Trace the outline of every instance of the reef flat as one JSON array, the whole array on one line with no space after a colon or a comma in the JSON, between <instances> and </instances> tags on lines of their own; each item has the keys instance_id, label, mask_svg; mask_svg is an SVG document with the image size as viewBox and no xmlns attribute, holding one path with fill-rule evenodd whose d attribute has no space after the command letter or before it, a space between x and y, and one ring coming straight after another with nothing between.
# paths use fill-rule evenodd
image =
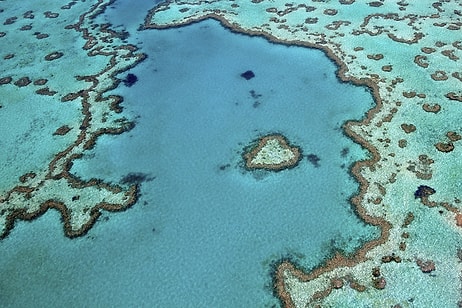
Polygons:
<instances>
[{"instance_id":1,"label":"reef flat","mask_svg":"<svg viewBox=\"0 0 462 308\"><path fill-rule=\"evenodd\" d=\"M301 150L297 147L291 147L284 136L277 134L272 135L268 135L260 138L255 146L249 150L244 152L243 156L246 162L246 168L251 170L254 169L264 169L277 171L289 168L295 167L301 158Z\"/></svg>"},{"instance_id":2,"label":"reef flat","mask_svg":"<svg viewBox=\"0 0 462 308\"><path fill-rule=\"evenodd\" d=\"M459 121L462 99L460 61L462 54L462 5L457 1L379 1L363 2L351 0L327 1L256 1L194 1L166 2L153 8L145 18L144 29L178 27L209 18L218 20L233 31L265 37L273 42L321 49L339 66L337 74L341 80L369 87L374 94L376 105L362 121L351 121L344 125L345 133L371 152L372 159L355 163L351 171L361 185L360 193L351 200L358 215L367 223L381 227L381 238L368 242L352 256L337 255L309 272L288 260L280 260L274 271L274 289L285 307L325 306L344 307L392 306L397 307L413 306L428 307L460 305L462 245L461 240L462 223L460 185L460 148L458 144L461 132Z\"/></svg>"},{"instance_id":3,"label":"reef flat","mask_svg":"<svg viewBox=\"0 0 462 308\"><path fill-rule=\"evenodd\" d=\"M66 4L55 1L37 3L30 1L3 1L0 5L0 34L1 54L0 93L2 99L0 108L1 130L9 133L2 135L0 154L2 165L2 181L0 187L0 238L6 237L17 219L28 220L34 219L51 208L59 210L64 222L65 235L73 237L85 234L101 214L101 210L116 211L124 210L135 202L137 197L137 185L117 186L95 179L84 181L68 173L74 160L93 147L97 138L104 134L118 134L130 129L134 125L121 115L121 97L103 94L117 86L120 81L113 77L144 59L144 55L136 52L138 48L123 41L126 33L112 31L107 24L98 24L93 21L112 1L72 1Z\"/></svg>"}]
</instances>

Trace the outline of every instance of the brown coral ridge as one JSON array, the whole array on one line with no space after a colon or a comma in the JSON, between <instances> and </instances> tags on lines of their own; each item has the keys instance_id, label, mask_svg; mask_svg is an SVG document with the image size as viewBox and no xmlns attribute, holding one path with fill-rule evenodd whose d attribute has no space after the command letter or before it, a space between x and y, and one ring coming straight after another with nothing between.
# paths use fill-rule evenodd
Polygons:
<instances>
[{"instance_id":1,"label":"brown coral ridge","mask_svg":"<svg viewBox=\"0 0 462 308\"><path fill-rule=\"evenodd\" d=\"M420 269L423 273L430 273L434 271L436 269L435 264L432 260L422 261L424 260L418 259L417 258L416 263Z\"/></svg>"},{"instance_id":2,"label":"brown coral ridge","mask_svg":"<svg viewBox=\"0 0 462 308\"><path fill-rule=\"evenodd\" d=\"M56 51L54 52L53 52L45 56L44 59L47 61L51 61L61 58L64 54L61 52Z\"/></svg>"},{"instance_id":3,"label":"brown coral ridge","mask_svg":"<svg viewBox=\"0 0 462 308\"><path fill-rule=\"evenodd\" d=\"M441 152L446 153L453 151L455 147L454 142L458 141L462 139L462 136L458 134L459 133L452 131L450 131L446 133L446 137L450 140L447 142L439 142L435 144L436 149Z\"/></svg>"},{"instance_id":4,"label":"brown coral ridge","mask_svg":"<svg viewBox=\"0 0 462 308\"><path fill-rule=\"evenodd\" d=\"M427 57L423 55L416 55L414 59L414 63L423 68L428 68L429 64L424 60L427 60Z\"/></svg>"},{"instance_id":5,"label":"brown coral ridge","mask_svg":"<svg viewBox=\"0 0 462 308\"><path fill-rule=\"evenodd\" d=\"M59 15L59 13L48 11L47 11L43 13L46 19L47 18L57 18Z\"/></svg>"},{"instance_id":6,"label":"brown coral ridge","mask_svg":"<svg viewBox=\"0 0 462 308\"><path fill-rule=\"evenodd\" d=\"M462 94L457 94L453 92L448 92L450 93L445 94L445 97L451 100L455 100L461 102L462 102Z\"/></svg>"},{"instance_id":7,"label":"brown coral ridge","mask_svg":"<svg viewBox=\"0 0 462 308\"><path fill-rule=\"evenodd\" d=\"M4 77L0 78L0 85L3 85L11 83L13 79L12 78L11 76L7 76L9 77Z\"/></svg>"},{"instance_id":8,"label":"brown coral ridge","mask_svg":"<svg viewBox=\"0 0 462 308\"><path fill-rule=\"evenodd\" d=\"M145 54L134 54L138 49L132 45L123 45L115 48L113 52L104 52L98 49L92 52L89 56L101 55L110 57L109 63L104 70L93 76L88 76L88 81L94 83L88 88L64 97L69 100L81 97L83 119L77 140L65 150L57 154L49 164L47 175L32 186L26 186L18 185L10 190L0 199L0 203L7 203L13 194L22 194L27 200L48 181L64 179L68 182L69 187L80 189L91 187L102 189L115 193L120 193L125 190L123 204L112 204L105 202L100 202L89 208L90 219L77 230L73 229L71 223L71 211L63 200L55 199L46 200L40 206L39 210L28 213L26 208L11 210L6 217L5 230L0 235L0 239L5 238L10 233L17 219L26 220L32 220L38 217L50 209L57 209L63 217L65 235L71 238L86 234L101 214L101 210L114 211L124 211L137 202L139 189L137 183L126 188L115 185L110 185L94 179L85 181L70 174L70 170L75 159L79 158L82 154L73 154L74 149L82 145L84 150L90 149L95 143L98 137L104 134L120 134L133 128L133 123L121 121L118 128L102 128L94 132L90 132L92 117L90 109L89 92L94 90L97 94L95 102L111 101L110 108L113 112L121 112L120 102L123 98L113 95L103 97L104 93L113 89L117 86L118 80L115 76L131 68L145 59ZM102 4L104 0L98 0L97 4L93 5L91 10L81 15L77 24L73 25L72 29L82 33L84 38L87 42L83 49L88 48L88 42L98 41L86 28L81 27L86 18L92 19L104 12L107 7L112 4L115 0ZM134 63L112 72L109 76L112 82L111 86L98 91L98 82L97 77L102 75L116 66L117 51L122 49L129 51L123 58L135 58ZM25 86L32 81L27 77L23 77L14 83L18 86ZM55 132L58 136L65 133L66 128L62 127ZM4 84L12 82L11 77L3 77ZM32 176L24 175L24 182ZM5 214L6 209L2 209L2 214ZM107 29L104 33L111 33ZM71 200L78 200L78 197ZM50 19L53 16L51 12Z\"/></svg>"},{"instance_id":9,"label":"brown coral ridge","mask_svg":"<svg viewBox=\"0 0 462 308\"><path fill-rule=\"evenodd\" d=\"M60 127L53 133L53 135L57 135L62 136L66 135L71 129L69 126L65 125L64 125Z\"/></svg>"},{"instance_id":10,"label":"brown coral ridge","mask_svg":"<svg viewBox=\"0 0 462 308\"><path fill-rule=\"evenodd\" d=\"M302 281L309 281L314 279L324 273L331 271L336 268L345 266L351 267L360 263L366 260L365 254L372 249L384 243L388 240L392 225L386 220L382 218L369 215L362 204L364 196L369 186L369 182L360 174L363 168L370 167L376 164L381 158L378 151L375 147L353 131L351 127L369 124L374 117L382 108L382 100L379 94L379 89L377 84L371 78L357 78L345 75L348 70L346 64L329 48L321 44L310 43L301 41L291 41L281 40L270 34L260 31L245 30L235 23L231 23L223 17L213 13L208 14L193 20L173 25L159 25L151 24L150 21L157 8L155 7L150 10L145 18L145 22L141 29L161 29L172 28L186 25L208 19L213 19L218 21L225 27L236 33L243 33L247 35L263 37L272 42L283 44L313 48L321 50L339 67L337 74L338 78L344 82L350 82L356 85L368 87L372 93L376 106L368 111L365 117L360 121L348 121L343 127L345 134L361 145L372 154L370 159L356 162L351 169L352 175L356 178L360 185L359 192L351 201L359 218L368 224L379 227L381 231L379 238L370 241L364 244L353 256L349 257L338 254L321 266L308 273L298 268L289 261L282 261L276 270L274 287L278 297L282 303L284 307L294 307L294 304L285 285L285 272L288 272Z\"/></svg>"},{"instance_id":11,"label":"brown coral ridge","mask_svg":"<svg viewBox=\"0 0 462 308\"><path fill-rule=\"evenodd\" d=\"M401 123L401 128L402 128L404 132L408 134L414 132L416 129L415 125L411 124L409 124L403 123L402 125Z\"/></svg>"},{"instance_id":12,"label":"brown coral ridge","mask_svg":"<svg viewBox=\"0 0 462 308\"><path fill-rule=\"evenodd\" d=\"M32 82L29 77L25 76L27 77L22 77L13 83L18 87L24 87L28 85Z\"/></svg>"},{"instance_id":13,"label":"brown coral ridge","mask_svg":"<svg viewBox=\"0 0 462 308\"><path fill-rule=\"evenodd\" d=\"M35 91L35 93L39 94L40 95L52 96L56 94L57 92L58 91L51 90L47 87L43 87L45 88L41 88Z\"/></svg>"},{"instance_id":14,"label":"brown coral ridge","mask_svg":"<svg viewBox=\"0 0 462 308\"><path fill-rule=\"evenodd\" d=\"M446 143L442 142L439 142L435 144L436 149L441 152L446 153L450 152L454 150L454 144L451 142Z\"/></svg>"},{"instance_id":15,"label":"brown coral ridge","mask_svg":"<svg viewBox=\"0 0 462 308\"><path fill-rule=\"evenodd\" d=\"M441 110L441 106L439 104L435 104L431 105L428 103L424 103L422 106L423 110L430 113L437 113Z\"/></svg>"},{"instance_id":16,"label":"brown coral ridge","mask_svg":"<svg viewBox=\"0 0 462 308\"><path fill-rule=\"evenodd\" d=\"M126 204L122 205L116 205L104 202L99 203L92 207L90 211L90 218L86 224L82 225L80 229L76 230L72 228L71 222L71 212L64 202L52 199L48 200L40 205L40 209L29 214L26 209L19 209L12 212L8 215L4 232L0 235L0 239L6 238L14 227L14 222L17 220L33 220L45 213L49 209L56 209L61 213L64 224L63 228L66 236L70 238L78 237L86 234L97 220L101 214L101 210L104 210L112 212L125 210L134 204L135 204L138 198L138 190L137 185L132 185L125 194L128 198ZM80 185L90 184L90 186L95 186L91 181L84 183L77 183ZM14 191L18 191L21 187L17 187ZM106 184L99 184L104 186Z\"/></svg>"}]
</instances>

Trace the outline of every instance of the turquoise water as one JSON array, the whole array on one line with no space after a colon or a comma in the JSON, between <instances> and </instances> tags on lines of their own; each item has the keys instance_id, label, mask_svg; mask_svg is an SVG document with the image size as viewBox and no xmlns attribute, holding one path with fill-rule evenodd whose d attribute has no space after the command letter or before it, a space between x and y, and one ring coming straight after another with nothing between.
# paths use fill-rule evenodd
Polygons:
<instances>
[{"instance_id":1,"label":"turquoise water","mask_svg":"<svg viewBox=\"0 0 462 308\"><path fill-rule=\"evenodd\" d=\"M364 89L341 83L335 78L335 66L319 51L271 44L264 40L230 33L212 20L179 29L144 32L138 36L149 59L130 71L140 79L133 87L116 89L114 93L123 95L125 110L131 113L137 125L130 133L115 137L103 136L91 154L74 164L72 171L82 177L89 175L117 182L131 172L145 173L150 180L143 183L141 191L142 219L129 229L140 243L133 253L143 256L145 271L154 287L149 292L160 306L260 306L272 303L271 291L264 287L270 283L270 263L284 256L291 256L308 268L315 266L336 247L351 252L363 242L377 235L374 228L364 226L352 212L348 200L358 187L346 171L353 161L366 157L365 153L343 135L340 127L347 118L360 119L372 103L371 95ZM242 169L241 149L261 134L275 131L282 133L302 148L305 154L315 154L321 159L317 168L305 158L297 168L277 173L249 173ZM247 81L239 75L250 68L257 77Z\"/></svg>"},{"instance_id":2,"label":"turquoise water","mask_svg":"<svg viewBox=\"0 0 462 308\"><path fill-rule=\"evenodd\" d=\"M77 106L70 104L65 110L59 105L54 102L53 98L38 96L32 91L25 90L21 94L16 92L15 86L10 85L9 89L2 89L4 94L8 93L8 103L2 109L0 125L0 131L5 132L0 141L0 156L2 163L2 181L0 181L0 191L3 192L11 188L11 183L16 183L19 176L31 171L36 171L47 167L47 163L52 160L55 153L60 151L68 146L72 141L67 138L59 138L53 135L55 129L61 125L78 121L80 117L80 113ZM31 96L35 96L33 108L23 102L29 100Z\"/></svg>"},{"instance_id":3,"label":"turquoise water","mask_svg":"<svg viewBox=\"0 0 462 308\"><path fill-rule=\"evenodd\" d=\"M156 0L81 0L64 4L57 0L35 1L0 0L0 117L0 232L3 237L10 214L25 211L39 215L32 222L16 221L11 233L0 241L0 307L272 307L281 305L273 294L272 271L276 263L286 257L308 273L338 250L349 255L366 241L378 237L377 229L360 222L348 200L359 188L347 171L355 161L367 158L369 154L343 134L341 126L348 119L360 120L374 104L367 89L339 82L335 76L336 67L319 51L273 44L259 38L232 33L213 20L167 30L137 30ZM448 131L460 134L458 103L445 95L460 88L460 4L446 1L437 6L428 1L409 3L328 1L312 1L308 3L200 1L189 8L186 2L172 2L160 8L151 22L166 25L180 23L192 13L196 19L213 10L240 30L259 30L281 40L327 46L348 66L348 77L377 79L383 108L354 131L378 150L381 160L361 171L371 184L362 203L367 212L392 224L385 243L369 251L365 262L328 272L308 282L294 283L287 279L286 289L302 308L315 291L324 289L329 278L346 275L366 286L365 292L355 292L347 282L319 302L320 306L337 307L422 307L457 306L461 290L460 212L459 141L451 153L438 152L435 143L449 141ZM242 150L257 137L278 132L304 151L298 167L280 172L249 172L243 168ZM103 204L113 210L130 204L122 192L116 194L109 184L127 186L139 182L139 201L126 211L102 214L86 234L71 240L65 236L63 216L54 209L42 214L39 205L62 202L71 210L74 231L89 221L88 211ZM123 113L115 113L109 109L112 99L98 99L114 86L110 75L118 71L120 80L134 73L138 80L131 88L122 83L110 93L124 96ZM119 136L102 136L90 152L83 147L99 129L120 128L128 118L135 124L134 129ZM94 181L82 190L78 181L67 182L66 157L83 154L70 171L83 179L100 178L105 184ZM437 205L429 208L413 195L420 185L429 185L437 192L429 198ZM378 265L387 284L384 290L374 288L371 274ZM126 43L137 45L149 58L134 66L135 58ZM80 90L89 91L90 96L62 103L61 97ZM423 273L418 260L435 262L435 271ZM426 55L429 68L414 64L416 55ZM423 103L440 105L439 113L424 112ZM394 253L402 262L384 262L381 257ZM449 78L445 81L431 79L438 69ZM416 125L416 132L406 133L401 126L406 123ZM47 62L46 55L60 51L63 57ZM103 25L109 22L119 37L112 37ZM256 77L246 81L240 75L251 69ZM20 88L17 82L27 76L33 82ZM418 32L425 33L420 40L406 43ZM86 51L84 35L95 39ZM71 129L65 136L56 133L60 127ZM428 181L421 178L418 172L433 175ZM335 20L349 20L336 29ZM316 25L304 21L312 17L318 18ZM88 106L92 116L82 120ZM412 212L414 221L403 223ZM422 162L422 154L428 155L430 161Z\"/></svg>"},{"instance_id":4,"label":"turquoise water","mask_svg":"<svg viewBox=\"0 0 462 308\"><path fill-rule=\"evenodd\" d=\"M307 269L317 266L336 249L351 253L364 242L378 236L377 229L365 225L356 217L348 201L359 187L347 170L355 160L367 158L367 153L342 134L341 126L347 119L361 119L374 102L367 89L339 82L335 75L336 66L320 51L273 44L263 39L230 33L214 21L206 21L182 28L134 33L134 22L125 26L132 31L131 41L138 43L148 58L129 72L138 76L138 82L129 88L122 84L112 92L124 96L124 111L136 124L134 129L122 135L100 137L95 148L74 163L72 172L85 179L94 177L118 184L130 173L144 174L139 202L124 213L103 215L86 236L71 240L64 237L58 212L50 211L33 222L18 222L10 236L1 242L0 275L11 278L0 282L0 300L3 306L55 306L63 304L67 306L226 307L262 307L277 304L271 289L271 264L283 257L290 257ZM296 168L275 173L245 171L242 166L241 150L259 135L278 131L303 150L305 157ZM126 6L117 4L106 16L110 20ZM248 70L255 72L255 78L247 81L239 75ZM307 155L319 156L319 167L309 161Z\"/></svg>"}]
</instances>

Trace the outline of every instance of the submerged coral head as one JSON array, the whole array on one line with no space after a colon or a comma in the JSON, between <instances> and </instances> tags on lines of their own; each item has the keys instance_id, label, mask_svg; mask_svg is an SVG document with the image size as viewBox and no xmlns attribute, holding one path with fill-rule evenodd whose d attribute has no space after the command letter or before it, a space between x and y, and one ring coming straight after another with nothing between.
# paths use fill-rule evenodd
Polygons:
<instances>
[{"instance_id":1,"label":"submerged coral head","mask_svg":"<svg viewBox=\"0 0 462 308\"><path fill-rule=\"evenodd\" d=\"M253 71L249 70L245 72L240 75L242 77L246 79L247 80L249 80L255 77L255 75Z\"/></svg>"},{"instance_id":2,"label":"submerged coral head","mask_svg":"<svg viewBox=\"0 0 462 308\"><path fill-rule=\"evenodd\" d=\"M128 87L130 87L138 81L138 80L137 76L131 73L129 73L123 81L124 85Z\"/></svg>"}]
</instances>

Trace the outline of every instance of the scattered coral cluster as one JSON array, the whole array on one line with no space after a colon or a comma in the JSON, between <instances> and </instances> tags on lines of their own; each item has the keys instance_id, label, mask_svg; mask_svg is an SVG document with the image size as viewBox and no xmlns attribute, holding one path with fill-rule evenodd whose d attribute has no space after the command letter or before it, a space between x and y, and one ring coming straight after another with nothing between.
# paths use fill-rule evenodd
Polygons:
<instances>
[{"instance_id":1,"label":"scattered coral cluster","mask_svg":"<svg viewBox=\"0 0 462 308\"><path fill-rule=\"evenodd\" d=\"M24 104L23 108L32 113L23 115L22 121L41 113L38 102L42 102L37 95L48 97L46 103L58 114L66 114L66 109L75 111L77 115L66 123L52 118L45 124L51 128L52 136L48 145L43 145L40 140L26 140L22 142L50 149L46 159L31 162L41 166L16 175L11 182L5 183L9 188L0 191L0 237L5 237L13 227L16 219L34 219L51 208L59 210L63 216L65 233L69 237L78 236L87 232L99 216L102 210L115 211L124 210L137 201L137 184L117 186L97 180L83 181L69 173L74 159L81 157L83 152L93 147L97 138L104 134L119 134L129 129L134 125L121 116L121 97L103 94L117 86L119 82L115 75L130 68L144 59L144 54L136 53L137 48L122 41L120 33L111 30L108 24L96 24L95 19L114 1L99 0L94 2L72 1L64 5L56 2L56 7L44 8L41 3L8 1L0 5L0 18L3 24L0 34L1 53L0 92L3 99L0 117L8 118L8 112L13 112L15 105ZM3 153L14 152L18 144L12 143L3 148ZM22 122L13 122L9 130L13 133L17 124L19 129ZM37 134L48 130L41 127L33 127ZM20 166L25 163L17 159L11 163Z\"/></svg>"}]
</instances>

